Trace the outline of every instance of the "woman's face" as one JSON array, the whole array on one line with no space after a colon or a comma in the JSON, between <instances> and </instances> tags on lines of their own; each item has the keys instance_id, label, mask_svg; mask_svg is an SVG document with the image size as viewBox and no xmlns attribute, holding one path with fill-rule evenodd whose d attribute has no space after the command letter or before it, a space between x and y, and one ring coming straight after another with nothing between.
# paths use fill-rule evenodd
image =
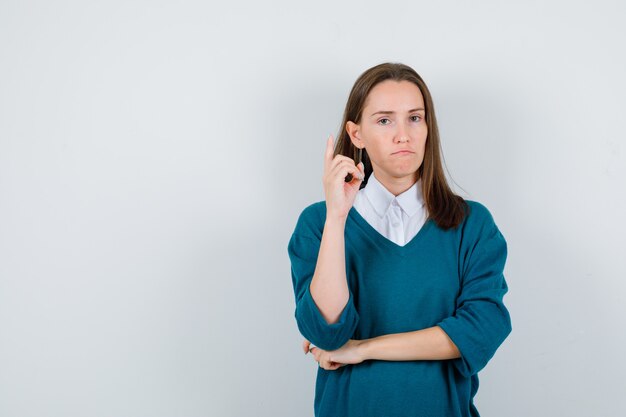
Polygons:
<instances>
[{"instance_id":1,"label":"woman's face","mask_svg":"<svg viewBox=\"0 0 626 417\"><path fill-rule=\"evenodd\" d=\"M386 80L373 87L366 100L359 125L349 121L346 126L347 131L354 145L366 150L377 178L385 180L402 179L409 176L413 182L417 180L416 173L423 161L428 130L425 119L425 108L422 94L418 86L409 81Z\"/></svg>"}]
</instances>

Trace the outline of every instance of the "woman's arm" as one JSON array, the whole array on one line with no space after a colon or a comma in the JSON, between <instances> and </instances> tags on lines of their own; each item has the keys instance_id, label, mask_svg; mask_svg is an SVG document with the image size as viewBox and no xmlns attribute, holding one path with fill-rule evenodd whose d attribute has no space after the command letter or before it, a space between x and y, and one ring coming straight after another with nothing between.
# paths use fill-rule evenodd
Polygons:
<instances>
[{"instance_id":1,"label":"woman's arm","mask_svg":"<svg viewBox=\"0 0 626 417\"><path fill-rule=\"evenodd\" d=\"M361 162L357 168L352 159L339 154L333 157L333 141L331 136L328 141L325 156L323 181L326 198L325 202L326 210L324 226L320 237L318 222L321 217L320 204L312 205L301 214L288 246L296 304L295 317L301 334L324 349L337 349L344 345L353 334L359 322L359 316L346 278L345 243L345 226L347 218L364 176L364 168ZM353 180L346 184L345 179L348 174L353 175Z\"/></svg>"},{"instance_id":2,"label":"woman's arm","mask_svg":"<svg viewBox=\"0 0 626 417\"><path fill-rule=\"evenodd\" d=\"M322 237L315 271L310 286L310 293L321 314L329 325L337 322L349 299L349 292L346 275L344 233L346 217L335 217L329 214L326 219Z\"/></svg>"},{"instance_id":3,"label":"woman's arm","mask_svg":"<svg viewBox=\"0 0 626 417\"><path fill-rule=\"evenodd\" d=\"M328 370L333 370L348 364L358 364L366 360L408 361L415 360L442 360L453 359L461 357L460 352L456 346L443 330L438 325L422 330L385 335L363 340L350 340L338 350L326 351L317 347L310 347L310 342L305 339L303 345L305 354L311 351L315 360L319 362L321 367Z\"/></svg>"},{"instance_id":4,"label":"woman's arm","mask_svg":"<svg viewBox=\"0 0 626 417\"><path fill-rule=\"evenodd\" d=\"M368 339L362 340L359 348L361 352L360 356L365 360L378 360L399 361L422 360L444 360L457 358L461 356L457 347L442 329L438 326L432 327L410 332L390 334L380 336Z\"/></svg>"},{"instance_id":5,"label":"woman's arm","mask_svg":"<svg viewBox=\"0 0 626 417\"><path fill-rule=\"evenodd\" d=\"M330 325L337 323L350 300L350 293L347 282L346 272L344 232L348 214L352 206L364 177L363 163L357 167L351 158L339 154L333 157L333 139L331 134L327 141L324 159L324 171L323 180L326 199L326 218L321 240L320 248L314 274L309 287L310 294L325 321ZM353 180L346 184L345 179L348 173L353 175Z\"/></svg>"}]
</instances>

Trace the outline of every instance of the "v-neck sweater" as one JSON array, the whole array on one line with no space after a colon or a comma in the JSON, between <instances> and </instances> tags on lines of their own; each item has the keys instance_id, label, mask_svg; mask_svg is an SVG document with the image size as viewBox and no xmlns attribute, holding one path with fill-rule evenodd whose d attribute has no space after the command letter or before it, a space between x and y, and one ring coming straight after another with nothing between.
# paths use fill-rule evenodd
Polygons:
<instances>
[{"instance_id":1,"label":"v-neck sweater","mask_svg":"<svg viewBox=\"0 0 626 417\"><path fill-rule=\"evenodd\" d=\"M302 210L288 244L296 306L295 316L299 332L314 345L328 351L338 349L350 339L362 340L388 334L409 332L436 326L443 329L460 351L461 357L448 360L423 360L401 361L369 360L331 370L318 368L315 388L314 411L316 417L406 417L415 416L478 417L479 413L473 402L479 383L477 374L487 363L512 330L510 315L503 302L503 296L509 290L503 274L507 253L507 244L488 209L477 201L465 200L469 209L463 221L456 228L442 229L430 218L406 245L400 246L380 234L352 206L345 223L345 260L349 299L337 322L328 325L310 294L310 285L315 269L326 217L326 201L315 202Z\"/></svg>"}]
</instances>

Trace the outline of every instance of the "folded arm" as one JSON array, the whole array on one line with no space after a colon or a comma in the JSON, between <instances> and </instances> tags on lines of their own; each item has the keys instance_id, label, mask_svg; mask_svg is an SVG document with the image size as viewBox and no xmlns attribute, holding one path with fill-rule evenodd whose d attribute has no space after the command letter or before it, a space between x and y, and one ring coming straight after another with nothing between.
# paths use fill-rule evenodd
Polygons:
<instances>
[{"instance_id":1,"label":"folded arm","mask_svg":"<svg viewBox=\"0 0 626 417\"><path fill-rule=\"evenodd\" d=\"M457 300L457 306L454 314L441 320L437 325L416 331L383 335L351 343L329 354L330 359L336 362L342 362L343 358L357 358L355 363L365 360L388 360L395 361L418 360L442 360L451 359L455 367L461 375L468 377L475 374L483 368L512 330L510 315L502 300L508 289L503 273L507 252L506 241L489 217L478 239L467 244L463 260L462 288Z\"/></svg>"},{"instance_id":2,"label":"folded arm","mask_svg":"<svg viewBox=\"0 0 626 417\"><path fill-rule=\"evenodd\" d=\"M452 359L460 357L460 353L457 347L442 329L436 325L432 327L410 332L389 334L363 340L360 347L363 360L369 360L374 359L379 360L398 361L421 360L441 360Z\"/></svg>"}]
</instances>

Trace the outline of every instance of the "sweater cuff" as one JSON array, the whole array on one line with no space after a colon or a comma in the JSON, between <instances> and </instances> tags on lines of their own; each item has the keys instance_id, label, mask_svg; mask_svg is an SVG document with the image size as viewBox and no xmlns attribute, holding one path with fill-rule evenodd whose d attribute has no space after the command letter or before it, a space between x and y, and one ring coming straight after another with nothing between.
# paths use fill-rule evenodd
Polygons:
<instances>
[{"instance_id":1,"label":"sweater cuff","mask_svg":"<svg viewBox=\"0 0 626 417\"><path fill-rule=\"evenodd\" d=\"M302 335L313 344L321 349L329 351L338 349L344 345L353 335L359 321L359 317L354 304L352 292L349 290L349 299L340 316L337 322L330 324L326 321L314 300L310 292L310 284L309 284L297 306L295 315L299 329Z\"/></svg>"},{"instance_id":2,"label":"sweater cuff","mask_svg":"<svg viewBox=\"0 0 626 417\"><path fill-rule=\"evenodd\" d=\"M461 356L452 360L458 370L466 379L476 372L477 365L475 366L469 362L472 357L469 353L470 351L470 345L463 335L462 329L456 328L458 327L451 322L454 318L447 320L445 320L437 324L448 336L459 350Z\"/></svg>"}]
</instances>

